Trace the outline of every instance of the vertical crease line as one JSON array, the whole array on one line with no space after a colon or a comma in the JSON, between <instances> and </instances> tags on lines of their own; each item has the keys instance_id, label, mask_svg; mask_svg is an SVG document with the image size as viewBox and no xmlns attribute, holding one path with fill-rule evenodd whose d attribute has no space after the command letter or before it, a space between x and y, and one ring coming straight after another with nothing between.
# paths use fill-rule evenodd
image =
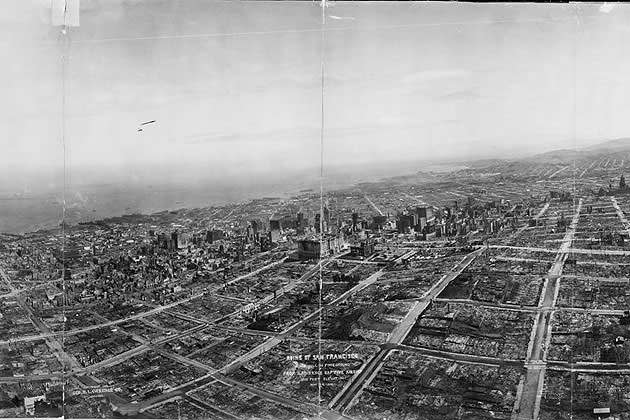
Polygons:
<instances>
[{"instance_id":1,"label":"vertical crease line","mask_svg":"<svg viewBox=\"0 0 630 420\"><path fill-rule=\"evenodd\" d=\"M577 126L576 128L577 120L577 39L579 31L579 26L580 22L579 15L579 6L574 4L573 8L575 20L574 23L573 54L573 125L572 130L574 146L573 163L574 168L573 175L573 213L575 214L579 205L579 201L577 197L577 184L576 179L577 173L577 152ZM574 367L573 363L574 359L573 350L572 348L570 371L569 379L570 383L570 407L569 418L573 420L574 381ZM558 281L561 281L559 277Z\"/></svg>"},{"instance_id":2,"label":"vertical crease line","mask_svg":"<svg viewBox=\"0 0 630 420\"><path fill-rule=\"evenodd\" d=\"M577 151L577 126L576 128L577 120L577 99L578 101L577 92L577 38L579 34L580 19L579 6L574 4L575 20L573 46L573 134L574 150ZM577 165L577 154L574 152L574 166L573 187L574 203L576 199L577 187L576 177Z\"/></svg>"},{"instance_id":3,"label":"vertical crease line","mask_svg":"<svg viewBox=\"0 0 630 420\"><path fill-rule=\"evenodd\" d=\"M63 316L61 343L62 375L62 417L65 418L65 398L67 378L66 373L68 359L64 357L65 351L66 327L66 302L67 298L66 289L66 278L65 274L66 270L66 233L65 229L66 219L66 178L67 174L66 137L66 83L68 52L67 50L69 45L67 35L67 29L64 24L61 34L62 49L61 56L62 89L61 96L61 136L63 155L63 175L62 198L62 211L61 232L62 236L61 245L62 277L62 318Z\"/></svg>"},{"instance_id":4,"label":"vertical crease line","mask_svg":"<svg viewBox=\"0 0 630 420\"><path fill-rule=\"evenodd\" d=\"M321 89L321 108L320 113L321 115L320 128L320 215L319 219L320 229L319 246L320 250L319 255L319 282L318 286L319 292L319 300L318 304L319 308L318 317L318 401L318 415L321 419L322 411L321 403L322 387L322 315L323 307L322 303L323 285L323 254L324 236L323 187L324 165L324 86L325 70L324 66L325 60L325 18L326 0L321 0L321 18L320 61Z\"/></svg>"}]
</instances>

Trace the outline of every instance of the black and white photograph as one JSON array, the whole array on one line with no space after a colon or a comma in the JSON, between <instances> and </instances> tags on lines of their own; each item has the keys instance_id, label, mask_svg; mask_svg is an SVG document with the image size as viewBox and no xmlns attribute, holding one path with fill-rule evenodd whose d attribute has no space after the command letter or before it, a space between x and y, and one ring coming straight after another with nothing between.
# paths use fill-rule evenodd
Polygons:
<instances>
[{"instance_id":1,"label":"black and white photograph","mask_svg":"<svg viewBox=\"0 0 630 420\"><path fill-rule=\"evenodd\" d=\"M379 420L630 420L630 146L630 5L623 3L494 3L413 1L1 0L0 19L0 419Z\"/></svg>"}]
</instances>

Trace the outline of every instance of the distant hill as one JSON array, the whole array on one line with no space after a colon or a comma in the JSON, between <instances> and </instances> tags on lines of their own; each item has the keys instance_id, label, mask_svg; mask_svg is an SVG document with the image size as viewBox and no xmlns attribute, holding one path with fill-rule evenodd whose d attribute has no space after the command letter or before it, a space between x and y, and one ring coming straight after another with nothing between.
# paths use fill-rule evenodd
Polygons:
<instances>
[{"instance_id":1,"label":"distant hill","mask_svg":"<svg viewBox=\"0 0 630 420\"><path fill-rule=\"evenodd\" d=\"M588 151L616 152L623 151L630 151L630 138L618 138L620 139L615 139L584 148L583 150Z\"/></svg>"},{"instance_id":2,"label":"distant hill","mask_svg":"<svg viewBox=\"0 0 630 420\"><path fill-rule=\"evenodd\" d=\"M452 172L456 176L468 176L474 173L482 175L495 174L506 176L540 178L560 178L570 176L575 172L579 178L596 173L602 175L608 172L618 172L627 170L630 165L630 138L619 138L589 146L572 149L559 149L520 158L506 159L482 159L464 163L467 168ZM571 167L574 170L566 170Z\"/></svg>"},{"instance_id":3,"label":"distant hill","mask_svg":"<svg viewBox=\"0 0 630 420\"><path fill-rule=\"evenodd\" d=\"M556 150L535 155L521 160L529 162L534 162L546 164L558 164L589 159L606 156L606 155L630 152L630 138L620 138L577 149L564 149Z\"/></svg>"},{"instance_id":4,"label":"distant hill","mask_svg":"<svg viewBox=\"0 0 630 420\"><path fill-rule=\"evenodd\" d=\"M528 162L533 162L550 164L557 163L563 163L576 160L580 160L584 158L591 153L579 150L562 149L543 153L522 159L521 160Z\"/></svg>"}]
</instances>

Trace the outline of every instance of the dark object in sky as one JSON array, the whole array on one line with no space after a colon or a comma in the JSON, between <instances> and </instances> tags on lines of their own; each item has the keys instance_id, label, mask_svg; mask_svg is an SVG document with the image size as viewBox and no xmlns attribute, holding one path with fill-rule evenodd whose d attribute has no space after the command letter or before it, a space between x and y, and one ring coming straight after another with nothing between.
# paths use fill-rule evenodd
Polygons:
<instances>
[{"instance_id":1,"label":"dark object in sky","mask_svg":"<svg viewBox=\"0 0 630 420\"><path fill-rule=\"evenodd\" d=\"M142 132L144 130L142 128L138 128L137 130L138 132Z\"/></svg>"},{"instance_id":2,"label":"dark object in sky","mask_svg":"<svg viewBox=\"0 0 630 420\"><path fill-rule=\"evenodd\" d=\"M151 121L144 122L140 124L141 126L154 123L156 122L155 120L151 120Z\"/></svg>"}]
</instances>

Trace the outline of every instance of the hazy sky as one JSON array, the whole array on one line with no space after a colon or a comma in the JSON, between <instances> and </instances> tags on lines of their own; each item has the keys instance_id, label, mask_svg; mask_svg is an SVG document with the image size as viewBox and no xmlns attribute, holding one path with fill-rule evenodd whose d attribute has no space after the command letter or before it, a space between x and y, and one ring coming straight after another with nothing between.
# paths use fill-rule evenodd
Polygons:
<instances>
[{"instance_id":1,"label":"hazy sky","mask_svg":"<svg viewBox=\"0 0 630 420\"><path fill-rule=\"evenodd\" d=\"M0 84L0 166L19 173L62 165L62 93L65 89L66 152L71 169L97 165L126 173L149 167L168 172L202 166L213 177L238 171L291 170L319 165L321 114L321 63L324 59L324 148L326 164L519 155L630 135L630 10L629 6L435 3L332 3L323 26L318 2L214 2L206 0L81 0L80 27L69 29L69 44L64 44L59 28L51 28L47 0L4 0L0 18ZM138 133L140 122L157 120ZM322 27L325 31L322 55Z\"/></svg>"}]
</instances>

